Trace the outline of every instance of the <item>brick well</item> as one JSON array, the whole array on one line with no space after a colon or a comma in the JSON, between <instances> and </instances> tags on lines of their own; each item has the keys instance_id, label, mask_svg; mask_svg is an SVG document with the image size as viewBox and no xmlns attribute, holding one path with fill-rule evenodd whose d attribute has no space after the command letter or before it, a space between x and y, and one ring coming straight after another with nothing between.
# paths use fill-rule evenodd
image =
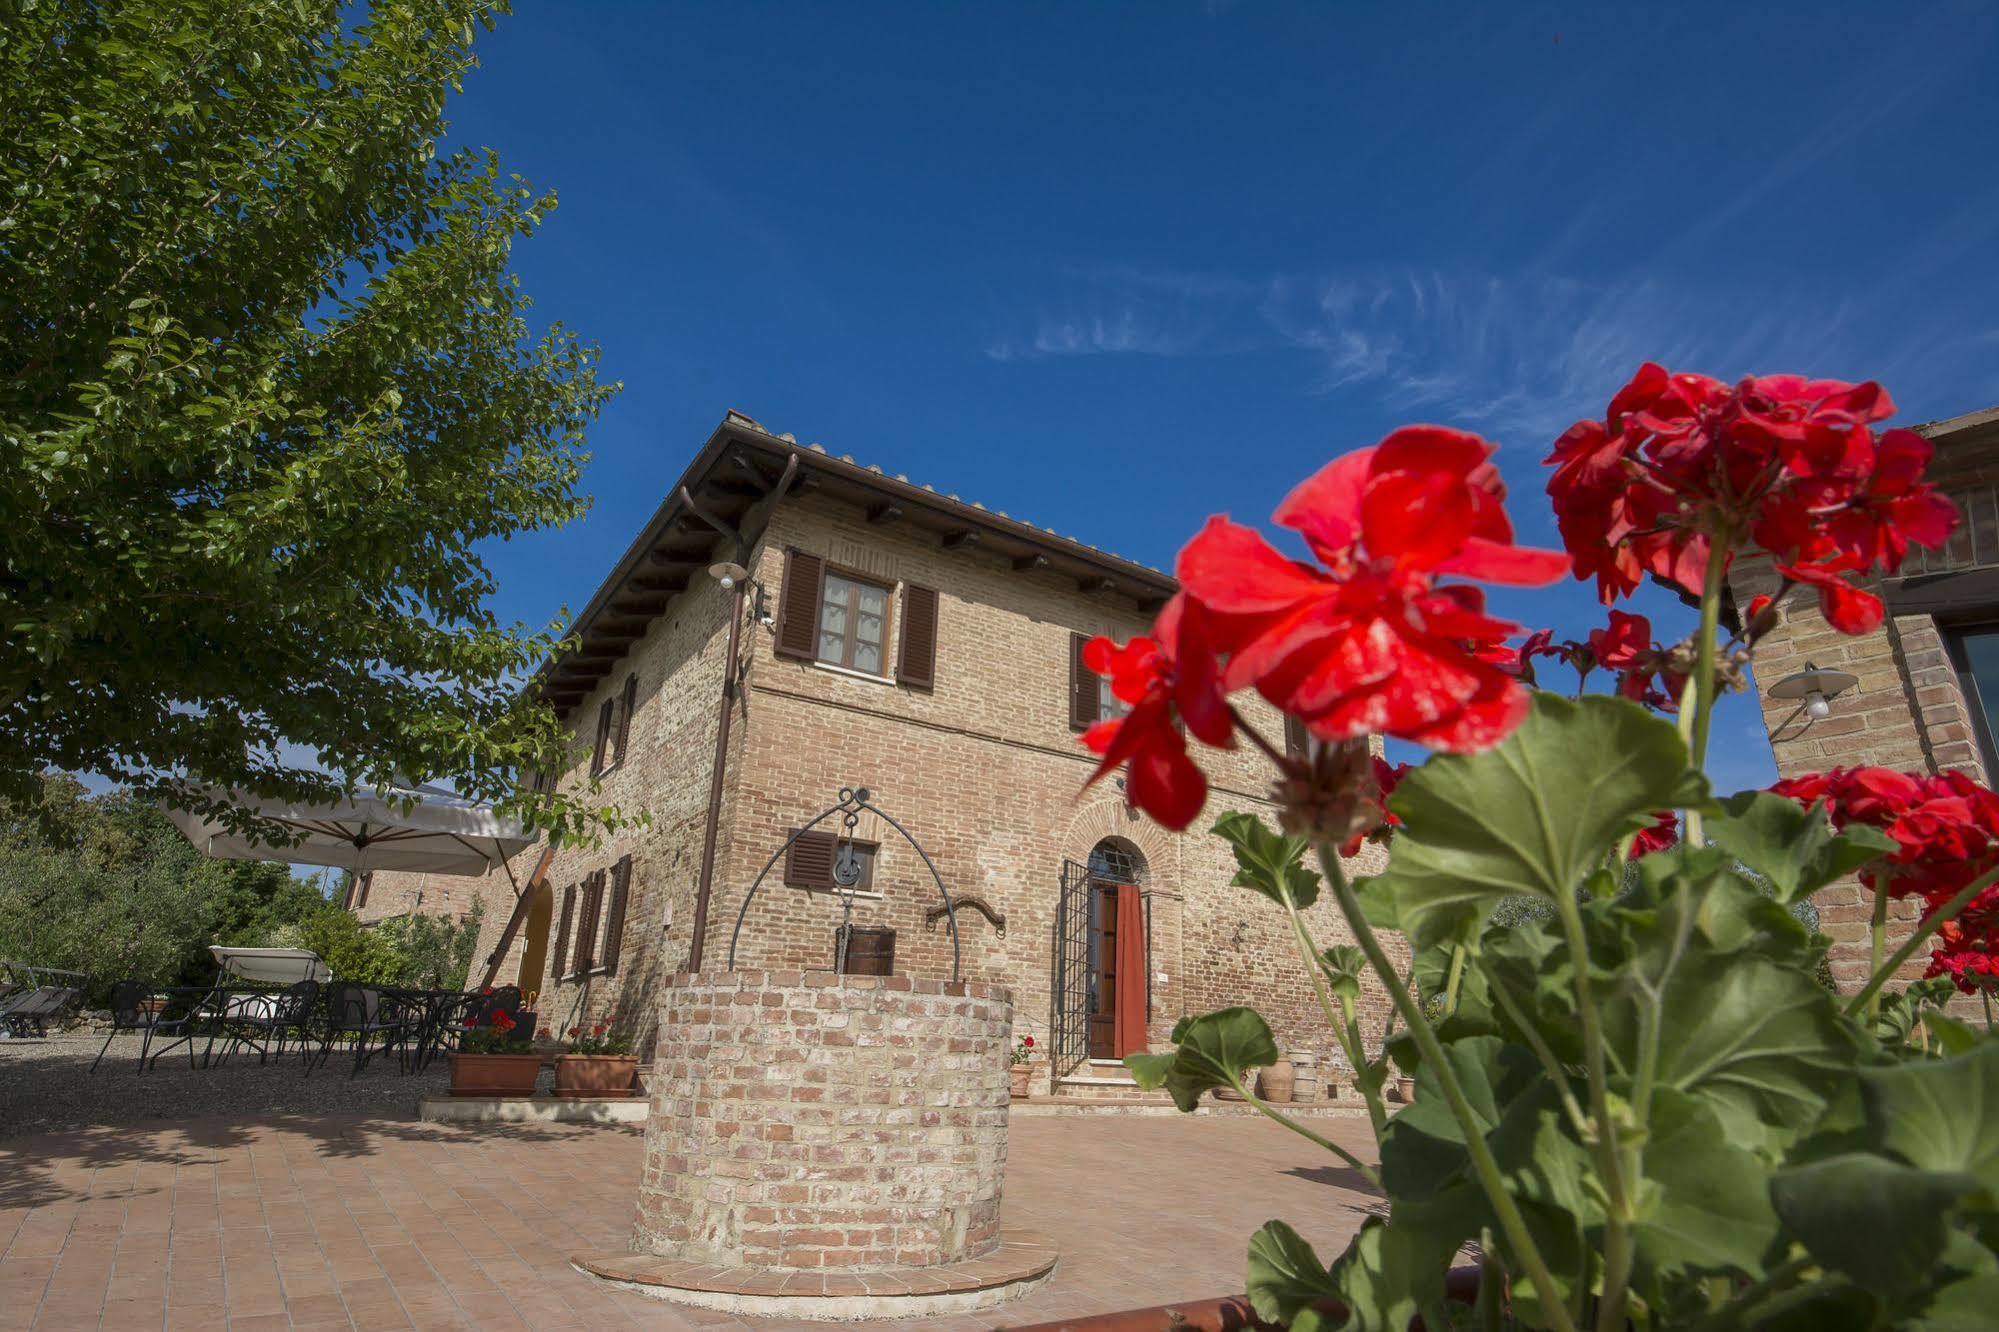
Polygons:
<instances>
[{"instance_id":1,"label":"brick well","mask_svg":"<svg viewBox=\"0 0 1999 1332\"><path fill-rule=\"evenodd\" d=\"M1010 990L982 983L776 970L677 974L663 987L634 1248L640 1252L734 1268L862 1273L984 1259L1000 1246L999 1212L1008 1130L1007 1056L1014 1019Z\"/></svg>"}]
</instances>

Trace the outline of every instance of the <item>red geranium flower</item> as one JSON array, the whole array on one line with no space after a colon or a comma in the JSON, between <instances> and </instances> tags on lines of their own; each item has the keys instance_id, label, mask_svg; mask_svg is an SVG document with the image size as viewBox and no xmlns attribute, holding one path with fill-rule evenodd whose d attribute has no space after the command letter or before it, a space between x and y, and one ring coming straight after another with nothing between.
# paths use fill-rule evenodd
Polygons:
<instances>
[{"instance_id":1,"label":"red geranium flower","mask_svg":"<svg viewBox=\"0 0 1999 1332\"><path fill-rule=\"evenodd\" d=\"M1379 755L1370 755L1372 770L1377 789L1377 805L1380 811L1380 821L1371 829L1355 833L1339 848L1339 855L1349 858L1357 854L1364 842L1386 843L1392 836L1394 829L1402 826L1402 821L1388 806L1387 802L1413 765L1406 763L1391 764Z\"/></svg>"},{"instance_id":2,"label":"red geranium flower","mask_svg":"<svg viewBox=\"0 0 1999 1332\"><path fill-rule=\"evenodd\" d=\"M1678 818L1672 810L1657 812L1651 825L1639 830L1633 837L1627 860L1636 860L1655 851L1665 849L1677 843L1679 829Z\"/></svg>"},{"instance_id":3,"label":"red geranium flower","mask_svg":"<svg viewBox=\"0 0 1999 1332\"><path fill-rule=\"evenodd\" d=\"M1323 568L1286 558L1253 530L1216 516L1180 553L1176 570L1188 596L1209 612L1213 642L1229 655L1223 684L1230 690L1252 686L1324 741L1338 741L1378 732L1450 751L1476 750L1496 744L1526 715L1527 696L1513 675L1483 655L1517 628L1484 614L1482 593L1467 585L1438 586L1440 574L1535 587L1558 579L1569 565L1560 553L1516 547L1503 508L1504 486L1489 459L1493 447L1475 435L1439 427L1406 427L1374 446L1339 458L1293 490L1274 514L1276 522L1301 532Z\"/></svg>"},{"instance_id":4,"label":"red geranium flower","mask_svg":"<svg viewBox=\"0 0 1999 1332\"><path fill-rule=\"evenodd\" d=\"M1123 716L1099 722L1083 733L1083 743L1102 758L1085 787L1120 766L1129 764L1125 791L1128 803L1172 830L1184 829L1205 805L1206 778L1188 755L1180 724L1210 746L1227 747L1233 744L1233 721L1222 691L1220 668L1206 630L1204 612L1181 594L1171 599L1156 618L1152 637L1138 637L1121 647L1103 635L1091 640L1084 649L1083 662L1091 670L1110 679L1114 695L1131 709Z\"/></svg>"},{"instance_id":5,"label":"red geranium flower","mask_svg":"<svg viewBox=\"0 0 1999 1332\"><path fill-rule=\"evenodd\" d=\"M1780 781L1770 790L1806 804L1822 800L1836 829L1858 824L1876 827L1894 839L1898 850L1863 869L1859 877L1871 890L1887 892L1891 897L1921 896L1934 909L1999 862L1999 795L1953 770L1932 776L1869 767L1845 769Z\"/></svg>"},{"instance_id":6,"label":"red geranium flower","mask_svg":"<svg viewBox=\"0 0 1999 1332\"><path fill-rule=\"evenodd\" d=\"M1606 603L1631 592L1647 573L1692 591L1701 589L1712 537L1725 531L1733 543L1751 539L1771 555L1786 577L1815 587L1829 619L1844 632L1863 632L1880 624L1880 602L1850 586L1844 575L1899 568L1909 545L1942 545L1958 518L1953 504L1921 479L1931 453L1927 441L1904 429L1875 434L1871 424L1893 414L1894 405L1880 386L1779 375L1744 379L1732 387L1702 375L1674 374L1647 362L1612 401L1604 419L1578 422L1557 441L1548 461L1555 469L1548 487L1578 578L1594 578Z\"/></svg>"},{"instance_id":7,"label":"red geranium flower","mask_svg":"<svg viewBox=\"0 0 1999 1332\"><path fill-rule=\"evenodd\" d=\"M1021 1043L1026 1047L1032 1048L1035 1044L1034 1040L1031 1036L1024 1036Z\"/></svg>"},{"instance_id":8,"label":"red geranium flower","mask_svg":"<svg viewBox=\"0 0 1999 1332\"><path fill-rule=\"evenodd\" d=\"M1647 616L1614 609L1609 612L1608 628L1590 630L1587 643L1596 664L1612 671L1629 671L1652 649L1652 630Z\"/></svg>"}]
</instances>

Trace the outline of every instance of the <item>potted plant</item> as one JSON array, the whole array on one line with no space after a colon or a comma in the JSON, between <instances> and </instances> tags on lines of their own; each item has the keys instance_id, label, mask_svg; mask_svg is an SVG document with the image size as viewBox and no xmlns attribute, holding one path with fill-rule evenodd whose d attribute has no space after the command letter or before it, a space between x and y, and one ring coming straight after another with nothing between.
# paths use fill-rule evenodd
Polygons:
<instances>
[{"instance_id":1,"label":"potted plant","mask_svg":"<svg viewBox=\"0 0 1999 1332\"><path fill-rule=\"evenodd\" d=\"M529 1049L528 1028L505 1011L496 1009L483 1024L473 1018L458 1050L451 1054L451 1096L533 1096L540 1069L541 1058Z\"/></svg>"},{"instance_id":2,"label":"potted plant","mask_svg":"<svg viewBox=\"0 0 1999 1332\"><path fill-rule=\"evenodd\" d=\"M1027 1099L1029 1095L1031 1074L1031 1063L1035 1043L1031 1034L1022 1037L1011 1050L1009 1058L1009 1089L1011 1099Z\"/></svg>"},{"instance_id":3,"label":"potted plant","mask_svg":"<svg viewBox=\"0 0 1999 1332\"><path fill-rule=\"evenodd\" d=\"M600 1022L586 1029L577 1024L568 1029L568 1049L556 1058L556 1095L566 1097L612 1098L636 1096L637 1057L632 1053L631 1039Z\"/></svg>"},{"instance_id":4,"label":"potted plant","mask_svg":"<svg viewBox=\"0 0 1999 1332\"><path fill-rule=\"evenodd\" d=\"M1278 826L1230 812L1212 825L1234 852L1238 884L1278 915L1371 1121L1374 1152L1356 1152L1247 1090L1280 1053L1266 1020L1245 1006L1182 1019L1171 1051L1125 1058L1140 1086L1164 1088L1184 1112L1223 1090L1341 1160L1387 1202L1333 1255L1276 1219L1248 1240L1246 1302L1266 1323L1297 1328L1752 1329L1988 1326L1999 1294L1999 1164L1990 1109L1999 1095L1999 1038L1939 1009L1951 987L1976 996L1999 955L1999 795L1957 771L1836 770L1729 795L1712 787L1707 764L1718 696L1747 688L1760 643L1821 630L1787 623L1787 602L1813 601L1834 634L1875 633L1886 613L1872 580L1951 537L1957 510L1923 475L1932 450L1919 434L1873 426L1896 410L1881 387L1778 375L1727 383L1646 364L1606 407L1555 442L1549 491L1566 552L1516 546L1488 441L1444 427L1407 427L1305 479L1274 514L1311 552L1299 559L1225 517L1212 518L1177 557L1180 586L1144 639L1090 642L1083 657L1129 709L1084 733L1102 777L1123 768L1130 802L1173 831L1192 825L1209 796L1199 748L1254 748L1269 761ZM1582 643L1494 619L1476 582L1537 587L1570 576L1592 581L1608 605L1658 580L1699 606L1690 633L1661 646L1644 617L1619 608ZM1822 980L1830 943L1804 905L1819 890L1856 881L1872 909L1870 965L1847 993ZM1229 695L1257 692L1313 737L1302 754ZM1363 1045L1356 1001L1365 985L1387 1000L1394 1024ZM1377 734L1435 751L1405 772L1371 752ZM1356 880L1350 858L1367 839L1393 840L1384 870ZM1397 1072L1418 1086L1408 1106L1390 1118L1382 1089ZM1573 668L1576 690L1542 688L1536 658ZM1886 932L1895 900L1921 913L1898 947ZM1888 987L1924 951L1932 983ZM1345 938L1314 939L1312 924L1331 916ZM1614 677L1604 693L1582 692L1595 671Z\"/></svg>"}]
</instances>

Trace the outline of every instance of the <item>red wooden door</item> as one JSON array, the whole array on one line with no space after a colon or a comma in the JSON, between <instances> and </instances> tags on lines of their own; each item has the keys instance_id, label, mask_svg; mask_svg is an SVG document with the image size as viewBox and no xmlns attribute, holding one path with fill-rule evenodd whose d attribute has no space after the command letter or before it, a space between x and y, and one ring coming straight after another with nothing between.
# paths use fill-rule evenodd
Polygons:
<instances>
[{"instance_id":1,"label":"red wooden door","mask_svg":"<svg viewBox=\"0 0 1999 1332\"><path fill-rule=\"evenodd\" d=\"M1090 954L1091 970L1091 1001L1088 1029L1088 1056L1093 1059L1116 1059L1115 1032L1117 977L1118 884L1104 880L1093 880L1090 886L1091 921Z\"/></svg>"}]
</instances>

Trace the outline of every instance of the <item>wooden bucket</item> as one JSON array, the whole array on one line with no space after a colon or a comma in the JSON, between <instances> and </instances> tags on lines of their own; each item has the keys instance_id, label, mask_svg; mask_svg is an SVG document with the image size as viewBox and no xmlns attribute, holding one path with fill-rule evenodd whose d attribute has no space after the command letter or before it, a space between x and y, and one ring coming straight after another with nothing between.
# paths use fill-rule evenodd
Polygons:
<instances>
[{"instance_id":1,"label":"wooden bucket","mask_svg":"<svg viewBox=\"0 0 1999 1332\"><path fill-rule=\"evenodd\" d=\"M848 932L844 972L848 974L879 976L893 976L896 930L885 927L853 926ZM835 960L839 957L839 928L835 929Z\"/></svg>"}]
</instances>

